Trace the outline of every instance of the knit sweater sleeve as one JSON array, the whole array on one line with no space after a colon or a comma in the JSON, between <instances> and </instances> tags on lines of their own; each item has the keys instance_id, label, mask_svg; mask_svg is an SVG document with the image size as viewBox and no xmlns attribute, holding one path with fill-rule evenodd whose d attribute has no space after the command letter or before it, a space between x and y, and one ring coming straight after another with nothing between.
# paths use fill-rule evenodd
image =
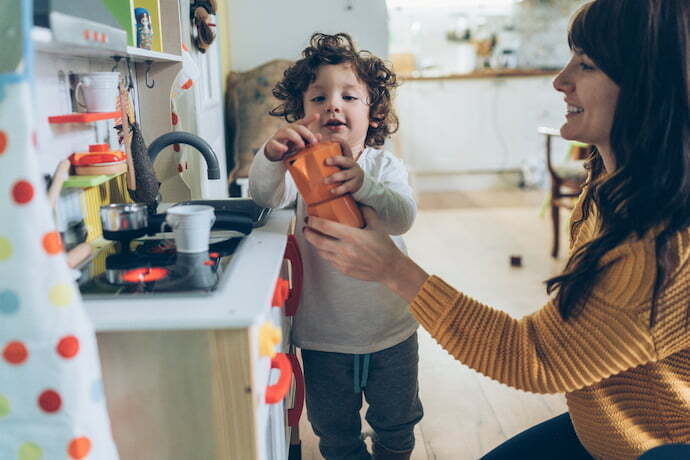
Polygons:
<instances>
[{"instance_id":1,"label":"knit sweater sleeve","mask_svg":"<svg viewBox=\"0 0 690 460\"><path fill-rule=\"evenodd\" d=\"M570 392L593 384L628 369L661 359L690 346L689 334L682 327L668 328L660 335L657 330L653 335L648 325L655 268L654 247L647 242L639 241L616 248L601 260L608 265L597 281L582 311L565 322L552 301L536 312L518 320L499 310L487 306L454 289L436 276L432 276L424 283L410 307L413 314L443 348L461 362L489 377L516 388L537 393ZM662 312L686 311L689 299L686 275L685 296L660 296ZM661 341L672 346L656 346Z\"/></svg>"}]
</instances>

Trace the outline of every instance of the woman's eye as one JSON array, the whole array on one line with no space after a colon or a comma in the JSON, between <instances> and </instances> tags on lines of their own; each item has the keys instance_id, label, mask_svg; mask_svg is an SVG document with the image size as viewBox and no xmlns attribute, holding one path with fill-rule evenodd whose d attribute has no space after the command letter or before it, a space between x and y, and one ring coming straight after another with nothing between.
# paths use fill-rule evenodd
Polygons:
<instances>
[{"instance_id":1,"label":"woman's eye","mask_svg":"<svg viewBox=\"0 0 690 460\"><path fill-rule=\"evenodd\" d=\"M312 98L311 97L310 101L316 103L323 102L324 98L323 96L317 96Z\"/></svg>"},{"instance_id":2,"label":"woman's eye","mask_svg":"<svg viewBox=\"0 0 690 460\"><path fill-rule=\"evenodd\" d=\"M580 70L588 71L595 70L595 67L592 66L584 62L579 63Z\"/></svg>"},{"instance_id":3,"label":"woman's eye","mask_svg":"<svg viewBox=\"0 0 690 460\"><path fill-rule=\"evenodd\" d=\"M349 101L357 100L358 98L354 96L345 95L344 97L343 95L343 99Z\"/></svg>"}]
</instances>

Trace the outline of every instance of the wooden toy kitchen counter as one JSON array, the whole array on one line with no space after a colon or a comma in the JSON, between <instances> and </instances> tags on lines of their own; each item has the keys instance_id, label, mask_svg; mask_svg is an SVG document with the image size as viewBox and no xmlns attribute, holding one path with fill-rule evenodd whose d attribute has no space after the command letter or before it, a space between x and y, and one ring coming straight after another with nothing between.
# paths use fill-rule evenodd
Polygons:
<instances>
[{"instance_id":1,"label":"wooden toy kitchen counter","mask_svg":"<svg viewBox=\"0 0 690 460\"><path fill-rule=\"evenodd\" d=\"M298 276L293 277L292 290L288 285L288 271L297 275L300 269L292 239L287 236L293 213L287 210L273 212L264 225L242 239L226 266L215 290L202 293L190 292L109 296L84 296L84 304L97 332L105 391L115 439L122 459L227 459L250 460L286 459L291 426L297 426L303 402L303 379L295 357L290 352L288 339L291 319L298 296Z\"/></svg>"}]
</instances>

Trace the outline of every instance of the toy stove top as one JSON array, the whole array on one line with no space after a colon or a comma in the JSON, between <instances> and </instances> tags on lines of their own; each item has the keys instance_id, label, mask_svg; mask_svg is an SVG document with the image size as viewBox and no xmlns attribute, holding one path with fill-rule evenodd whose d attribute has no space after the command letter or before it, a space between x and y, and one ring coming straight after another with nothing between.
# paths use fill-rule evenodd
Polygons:
<instances>
[{"instance_id":1,"label":"toy stove top","mask_svg":"<svg viewBox=\"0 0 690 460\"><path fill-rule=\"evenodd\" d=\"M211 244L208 252L194 253L177 253L174 240L166 238L138 240L128 243L119 243L101 251L87 264L81 268L81 276L78 282L80 291L85 298L92 297L131 296L184 293L194 295L207 295L216 289L224 271L227 267L242 237L233 237Z\"/></svg>"}]
</instances>

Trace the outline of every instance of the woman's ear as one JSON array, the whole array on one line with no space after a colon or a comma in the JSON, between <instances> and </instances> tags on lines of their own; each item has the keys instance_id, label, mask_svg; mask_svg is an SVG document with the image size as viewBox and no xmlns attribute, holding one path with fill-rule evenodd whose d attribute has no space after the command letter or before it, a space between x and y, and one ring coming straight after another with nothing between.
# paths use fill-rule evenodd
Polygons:
<instances>
[{"instance_id":1,"label":"woman's ear","mask_svg":"<svg viewBox=\"0 0 690 460\"><path fill-rule=\"evenodd\" d=\"M379 124L377 121L371 120L369 124L370 126L374 128L378 128Z\"/></svg>"}]
</instances>

